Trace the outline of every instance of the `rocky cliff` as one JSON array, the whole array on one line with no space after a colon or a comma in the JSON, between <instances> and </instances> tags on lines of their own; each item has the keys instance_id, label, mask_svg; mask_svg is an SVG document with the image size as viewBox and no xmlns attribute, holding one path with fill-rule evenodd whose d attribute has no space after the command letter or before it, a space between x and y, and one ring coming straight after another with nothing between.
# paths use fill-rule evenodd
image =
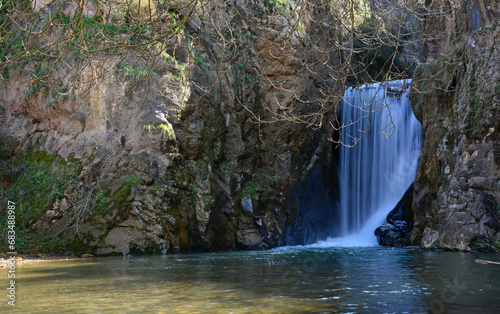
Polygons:
<instances>
[{"instance_id":1,"label":"rocky cliff","mask_svg":"<svg viewBox=\"0 0 500 314\"><path fill-rule=\"evenodd\" d=\"M414 231L412 237L413 243L426 248L437 247L464 250L468 249L487 248L500 242L500 71L498 7L489 7L482 19L482 27L477 25L469 32L458 38L448 35L447 44L434 49L440 53L430 56L428 62L416 70L413 85L412 105L416 116L422 123L425 135L425 142L414 187L414 197L413 209L415 217ZM468 25L463 21L457 24Z\"/></svg>"},{"instance_id":2,"label":"rocky cliff","mask_svg":"<svg viewBox=\"0 0 500 314\"><path fill-rule=\"evenodd\" d=\"M204 251L261 248L302 241L304 234L295 224L296 218L306 215L309 202L292 197L308 187L307 180L312 171L325 191L336 183L323 176L324 169L332 169L331 129L306 127L328 122L328 115L307 117L329 102L317 102L325 94L323 90L342 90L341 84L336 86L329 69L338 61L319 51L318 44L325 31L323 21L328 15L320 7L310 6L298 11L280 3L234 1L218 8L215 1L200 10L194 8L182 28L176 29L175 38L157 42L159 50L118 52L106 57L95 48L90 59L82 59L79 50L63 56L61 46L49 47L39 59L22 58L3 70L4 79L0 88L2 151L2 199L17 202L19 235L24 250L68 250L100 254ZM70 5L40 11L37 31L52 25L40 44L46 44L71 27L73 9ZM98 8L88 8L82 28L120 38L128 35L103 25L105 21L94 18ZM303 118L303 123L284 120L280 123L264 123L279 120L292 111ZM11 58L15 53L15 39L26 35L16 31L7 43ZM170 10L168 20L180 20L188 13ZM128 42L150 35L151 31L138 29ZM117 17L107 16L105 20L116 24ZM52 67L60 54L63 61ZM44 75L53 68L50 79Z\"/></svg>"},{"instance_id":3,"label":"rocky cliff","mask_svg":"<svg viewBox=\"0 0 500 314\"><path fill-rule=\"evenodd\" d=\"M38 2L31 12L27 7L9 21L3 6L0 81L0 190L2 202L16 201L19 250L92 252L97 254L154 253L267 248L279 245L310 243L328 236L328 229L339 219L336 204L338 196L337 161L332 142L338 114L336 105L342 97L346 80L356 85L375 78L395 79L413 73L407 62L412 54L426 62L416 69L412 85L412 105L425 130L425 142L413 191L413 220L408 217L408 201L399 212L396 208L390 220L393 233L403 234L395 245L406 244L412 223L414 228L410 241L416 245L462 249L499 243L500 194L498 27L497 3L481 1L467 21L460 20L470 8L468 0L454 1L425 12L420 5L389 7L386 1L370 1L380 16L370 15L367 2L335 2L330 11L322 1L233 1L180 1L136 7L138 14L128 14L118 0L112 7L87 2L75 19L76 2ZM428 28L413 36L407 34L423 20ZM424 1L430 8L436 2ZM425 38L423 46L417 37Z\"/></svg>"}]
</instances>

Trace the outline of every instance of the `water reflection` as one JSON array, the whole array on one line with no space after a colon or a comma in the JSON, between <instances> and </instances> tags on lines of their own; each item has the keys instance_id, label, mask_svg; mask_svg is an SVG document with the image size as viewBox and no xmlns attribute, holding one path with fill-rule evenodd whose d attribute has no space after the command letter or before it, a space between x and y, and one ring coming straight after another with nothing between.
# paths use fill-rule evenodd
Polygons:
<instances>
[{"instance_id":1,"label":"water reflection","mask_svg":"<svg viewBox=\"0 0 500 314\"><path fill-rule=\"evenodd\" d=\"M104 258L93 261L56 262L19 265L16 275L17 291L16 310L21 312L52 313L56 312L101 313L115 312L176 313L217 313L348 312L406 312L410 313L427 312L435 313L458 312L492 312L500 310L499 292L500 270L491 266L474 264L476 258L493 259L494 255L485 256L450 252L428 252L415 249L391 249L378 247L360 248L301 248L297 247L260 252L240 252L121 258ZM3 269L0 276L7 277Z\"/></svg>"}]
</instances>

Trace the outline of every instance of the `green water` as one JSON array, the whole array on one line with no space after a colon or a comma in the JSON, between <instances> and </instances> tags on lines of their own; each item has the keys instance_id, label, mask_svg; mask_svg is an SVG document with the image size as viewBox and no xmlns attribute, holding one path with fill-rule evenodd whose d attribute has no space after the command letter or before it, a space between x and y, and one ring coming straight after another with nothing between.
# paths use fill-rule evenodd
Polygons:
<instances>
[{"instance_id":1,"label":"green water","mask_svg":"<svg viewBox=\"0 0 500 314\"><path fill-rule=\"evenodd\" d=\"M1 306L2 312L43 313L285 313L349 312L360 313L384 312L397 313L491 313L500 312L500 267L476 264L474 259L487 259L500 261L500 255L471 254L451 252L429 252L416 249L393 249L378 247L362 248L292 248L255 252L239 252L117 258L98 258L92 261L60 261L18 265L16 271L16 310L6 304L8 300L5 292ZM8 282L6 269L1 269L0 275L7 292Z\"/></svg>"}]
</instances>

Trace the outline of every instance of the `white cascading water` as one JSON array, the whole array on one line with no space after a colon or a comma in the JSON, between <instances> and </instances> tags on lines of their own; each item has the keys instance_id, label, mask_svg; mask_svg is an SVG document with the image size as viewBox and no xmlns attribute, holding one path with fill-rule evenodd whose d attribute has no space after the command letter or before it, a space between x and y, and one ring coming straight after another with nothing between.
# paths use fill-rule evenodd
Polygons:
<instances>
[{"instance_id":1,"label":"white cascading water","mask_svg":"<svg viewBox=\"0 0 500 314\"><path fill-rule=\"evenodd\" d=\"M346 89L341 107L342 126L347 126L342 129L341 138L344 145L355 147L342 147L340 151L340 211L339 238L330 238L312 245L321 247L336 246L357 246L378 245L373 231L385 222L386 216L398 202L415 178L419 156L423 143L422 128L420 122L415 118L407 94L411 80L401 80L379 83Z\"/></svg>"}]
</instances>

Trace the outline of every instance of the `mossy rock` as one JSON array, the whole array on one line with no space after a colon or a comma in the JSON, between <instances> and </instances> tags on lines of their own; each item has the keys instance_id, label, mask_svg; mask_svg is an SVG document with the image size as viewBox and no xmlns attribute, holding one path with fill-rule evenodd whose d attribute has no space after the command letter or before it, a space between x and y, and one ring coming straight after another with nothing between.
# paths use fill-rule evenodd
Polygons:
<instances>
[{"instance_id":1,"label":"mossy rock","mask_svg":"<svg viewBox=\"0 0 500 314\"><path fill-rule=\"evenodd\" d=\"M12 157L16 148L20 143L18 140L12 137L6 136L4 134L0 134L0 136L2 139L0 142L0 158L4 160L9 159Z\"/></svg>"},{"instance_id":2,"label":"mossy rock","mask_svg":"<svg viewBox=\"0 0 500 314\"><path fill-rule=\"evenodd\" d=\"M22 153L8 161L10 166L13 181L7 192L11 198L16 200L21 204L17 209L19 215L23 215L23 219L20 223L20 227L27 227L32 223L39 219L47 210L51 209L55 201L63 197L65 191L76 179L82 170L81 162L76 160L69 161L46 151L31 151Z\"/></svg>"}]
</instances>

